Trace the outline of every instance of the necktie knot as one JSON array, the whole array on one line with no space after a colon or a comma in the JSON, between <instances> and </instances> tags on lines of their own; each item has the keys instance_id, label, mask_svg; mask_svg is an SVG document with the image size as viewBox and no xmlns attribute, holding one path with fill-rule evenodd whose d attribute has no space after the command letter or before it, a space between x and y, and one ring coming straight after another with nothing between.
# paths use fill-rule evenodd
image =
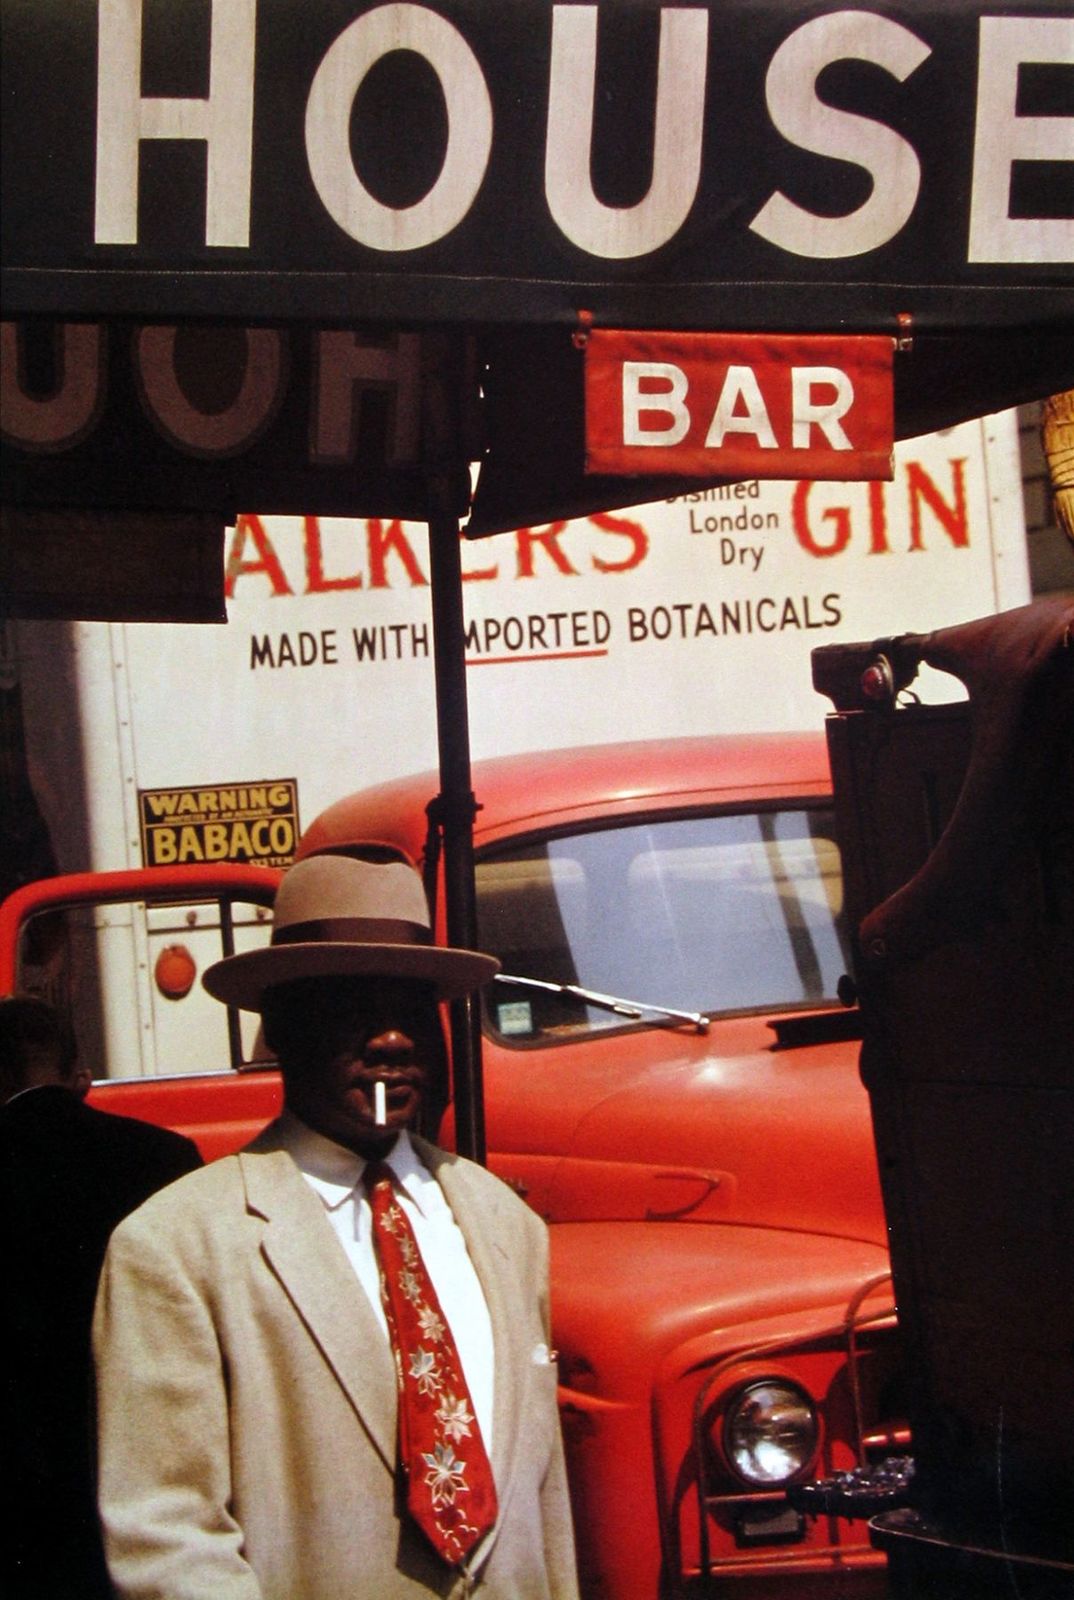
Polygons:
<instances>
[{"instance_id":1,"label":"necktie knot","mask_svg":"<svg viewBox=\"0 0 1074 1600\"><path fill-rule=\"evenodd\" d=\"M387 1163L381 1160L368 1160L361 1179L368 1194L372 1195L374 1189L386 1182L391 1187L395 1176Z\"/></svg>"}]
</instances>

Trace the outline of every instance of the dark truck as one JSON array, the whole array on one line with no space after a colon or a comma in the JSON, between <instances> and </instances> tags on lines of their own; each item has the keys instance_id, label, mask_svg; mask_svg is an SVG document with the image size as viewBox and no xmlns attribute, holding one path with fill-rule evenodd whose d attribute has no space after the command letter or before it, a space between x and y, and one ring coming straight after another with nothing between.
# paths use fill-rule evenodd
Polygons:
<instances>
[{"instance_id":1,"label":"dark truck","mask_svg":"<svg viewBox=\"0 0 1074 1600\"><path fill-rule=\"evenodd\" d=\"M879 1511L870 1525L874 1544L887 1553L892 1600L1061 1600L1074 1592L1074 605L1060 598L936 633L814 651L814 682L837 706L827 725L854 971L863 1024L862 1066L872 1111L906 1369L913 1458L901 1504ZM882 1487L868 1474L844 1474L791 1492L801 1507L859 1515L882 1504ZM945 706L899 705L921 661L953 673L969 690L969 701Z\"/></svg>"}]
</instances>

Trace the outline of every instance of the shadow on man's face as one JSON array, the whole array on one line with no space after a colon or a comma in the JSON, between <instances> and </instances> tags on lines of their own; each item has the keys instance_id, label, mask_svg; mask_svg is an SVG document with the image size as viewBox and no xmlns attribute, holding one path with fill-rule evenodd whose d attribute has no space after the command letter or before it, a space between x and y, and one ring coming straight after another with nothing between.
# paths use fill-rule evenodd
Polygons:
<instances>
[{"instance_id":1,"label":"shadow on man's face","mask_svg":"<svg viewBox=\"0 0 1074 1600\"><path fill-rule=\"evenodd\" d=\"M442 1024L433 986L424 982L387 976L305 978L275 987L266 994L263 1016L266 1040L279 1058L287 1107L310 1127L365 1157L386 1154L402 1129L438 1122L446 1099L447 1063ZM378 1125L378 1082L383 1088L383 1122Z\"/></svg>"}]
</instances>

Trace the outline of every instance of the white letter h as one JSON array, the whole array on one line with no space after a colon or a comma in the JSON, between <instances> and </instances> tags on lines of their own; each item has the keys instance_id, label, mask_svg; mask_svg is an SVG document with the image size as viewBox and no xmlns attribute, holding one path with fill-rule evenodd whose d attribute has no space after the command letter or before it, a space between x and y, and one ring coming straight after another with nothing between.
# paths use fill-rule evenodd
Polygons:
<instances>
[{"instance_id":1,"label":"white letter h","mask_svg":"<svg viewBox=\"0 0 1074 1600\"><path fill-rule=\"evenodd\" d=\"M208 98L141 98L142 0L99 0L98 102L95 242L101 244L137 244L139 146L142 139L203 139L208 145L205 244L213 246L249 246L256 0L212 0Z\"/></svg>"}]
</instances>

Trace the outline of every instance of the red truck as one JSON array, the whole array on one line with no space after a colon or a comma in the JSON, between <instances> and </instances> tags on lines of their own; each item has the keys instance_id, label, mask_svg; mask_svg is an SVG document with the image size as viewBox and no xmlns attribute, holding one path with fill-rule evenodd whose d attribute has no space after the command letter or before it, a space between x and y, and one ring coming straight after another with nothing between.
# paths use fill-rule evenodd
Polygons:
<instances>
[{"instance_id":1,"label":"red truck","mask_svg":"<svg viewBox=\"0 0 1074 1600\"><path fill-rule=\"evenodd\" d=\"M583 1592L594 1600L646 1600L739 1588L750 1596L882 1595L884 1557L871 1547L864 1520L804 1516L787 1502L787 1486L880 1460L906 1447L905 1409L868 1100L857 1075L857 1012L840 1002L848 950L826 754L821 737L773 735L610 745L477 763L475 847L480 944L500 957L504 972L483 994L484 1098L490 1165L551 1223L554 1327ZM99 1047L93 1012L94 938L113 931L123 901L147 901L157 1003L178 1018L201 1003L194 974L223 949L266 937L275 873L222 865L44 879L16 891L0 909L0 990L31 987L92 1002L75 1025ZM210 1159L242 1143L279 1105L279 1079L254 1040L220 1010L231 1062L175 1056L173 1077L98 1081L95 1103L191 1132ZM305 831L299 854L329 850L425 863L426 807L438 784L432 774L387 783L334 804ZM450 1106L439 1137L454 1138Z\"/></svg>"}]
</instances>

